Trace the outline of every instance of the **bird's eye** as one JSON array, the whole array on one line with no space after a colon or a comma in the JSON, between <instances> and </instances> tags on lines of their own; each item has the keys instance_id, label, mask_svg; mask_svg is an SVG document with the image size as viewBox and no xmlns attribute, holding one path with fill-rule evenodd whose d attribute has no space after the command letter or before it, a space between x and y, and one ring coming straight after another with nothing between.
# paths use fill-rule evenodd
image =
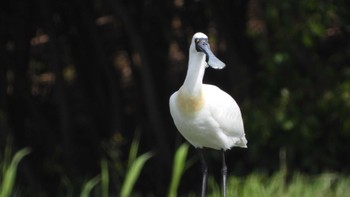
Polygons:
<instances>
[{"instance_id":1,"label":"bird's eye","mask_svg":"<svg viewBox=\"0 0 350 197\"><path fill-rule=\"evenodd\" d=\"M196 44L199 43L200 39L196 38L195 41Z\"/></svg>"}]
</instances>

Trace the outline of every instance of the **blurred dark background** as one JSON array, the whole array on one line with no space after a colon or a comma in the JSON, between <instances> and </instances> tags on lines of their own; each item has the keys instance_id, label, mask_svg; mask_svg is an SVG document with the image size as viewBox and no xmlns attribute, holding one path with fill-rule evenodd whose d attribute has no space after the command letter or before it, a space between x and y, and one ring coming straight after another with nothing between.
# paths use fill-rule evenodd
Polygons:
<instances>
[{"instance_id":1,"label":"blurred dark background","mask_svg":"<svg viewBox=\"0 0 350 197\"><path fill-rule=\"evenodd\" d=\"M218 86L233 96L241 108L248 142L248 149L235 148L227 152L227 161L230 175L241 176L257 171L271 173L279 170L281 166L287 166L289 171L301 171L312 174L328 171L343 173L350 173L350 23L349 0L330 1L258 0L186 0L159 1L155 0L138 1L114 0L5 0L0 3L0 144L2 151L10 137L15 150L29 146L33 151L21 164L18 179L24 191L31 191L41 196L65 195L67 185L73 188L100 172L100 159L117 160L122 166L126 161L131 142L137 132L140 136L140 153L151 151L156 154L145 166L135 188L139 193L164 195L169 185L173 156L176 149L184 140L177 131L170 117L168 105L168 97L180 87L184 79L187 67L188 49L192 35L199 31L208 34L212 50L228 66L219 72L207 69L204 81ZM199 162L195 162L186 172L180 186L180 194L199 189L200 175ZM220 154L208 149L206 156L210 166L209 173L220 174ZM119 182L111 177L111 191L117 192ZM196 161L196 151L192 147L188 157ZM112 174L120 173L110 163Z\"/></svg>"}]
</instances>

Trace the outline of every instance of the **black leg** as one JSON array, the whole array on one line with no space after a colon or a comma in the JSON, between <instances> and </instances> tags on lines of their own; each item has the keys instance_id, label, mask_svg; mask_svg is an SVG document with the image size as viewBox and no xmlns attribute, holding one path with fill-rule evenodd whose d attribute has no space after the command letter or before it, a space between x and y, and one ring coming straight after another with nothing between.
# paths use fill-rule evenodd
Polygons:
<instances>
[{"instance_id":1,"label":"black leg","mask_svg":"<svg viewBox=\"0 0 350 197\"><path fill-rule=\"evenodd\" d=\"M227 172L227 168L225 158L225 152L226 151L222 150L222 179L223 177L222 182L222 189L223 197L226 197L226 182Z\"/></svg>"},{"instance_id":2,"label":"black leg","mask_svg":"<svg viewBox=\"0 0 350 197\"><path fill-rule=\"evenodd\" d=\"M205 197L206 193L207 177L208 172L208 168L205 160L204 157L202 150L203 149L198 148L199 153L201 158L201 162L202 178L202 184L201 193L201 197Z\"/></svg>"}]
</instances>

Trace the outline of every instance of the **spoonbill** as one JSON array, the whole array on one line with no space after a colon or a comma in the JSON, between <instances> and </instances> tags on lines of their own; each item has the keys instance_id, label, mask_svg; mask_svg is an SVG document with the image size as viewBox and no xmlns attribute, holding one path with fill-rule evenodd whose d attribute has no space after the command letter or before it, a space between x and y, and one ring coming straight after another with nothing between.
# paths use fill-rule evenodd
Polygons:
<instances>
[{"instance_id":1,"label":"spoonbill","mask_svg":"<svg viewBox=\"0 0 350 197\"><path fill-rule=\"evenodd\" d=\"M211 67L215 69L222 69L226 65L216 57L212 52L209 45L208 38L205 34L199 32L193 35L189 50L189 59L188 68L185 80L180 89L171 95L169 102L170 112L176 127L183 137L198 150L200 155L202 168L202 181L201 196L204 197L206 188L208 168L201 149L205 147L222 151L222 192L224 197L226 196L226 184L227 168L225 158L225 151L235 146L245 148L247 147L247 141L245 137L243 122L239 106L229 94L223 91L216 86L202 83L206 67Z\"/></svg>"}]
</instances>

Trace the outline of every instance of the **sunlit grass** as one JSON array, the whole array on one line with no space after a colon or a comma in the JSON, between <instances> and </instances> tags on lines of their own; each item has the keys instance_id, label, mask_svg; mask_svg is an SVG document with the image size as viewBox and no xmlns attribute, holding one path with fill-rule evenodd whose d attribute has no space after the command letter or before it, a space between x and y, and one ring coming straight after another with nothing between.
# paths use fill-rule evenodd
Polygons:
<instances>
[{"instance_id":1,"label":"sunlit grass","mask_svg":"<svg viewBox=\"0 0 350 197\"><path fill-rule=\"evenodd\" d=\"M134 185L138 178L143 167L147 160L151 158L153 153L147 152L136 158L137 159L133 162L132 163L128 171L127 172L121 191L120 196L125 197L127 197L131 195L133 190Z\"/></svg>"},{"instance_id":2,"label":"sunlit grass","mask_svg":"<svg viewBox=\"0 0 350 197\"><path fill-rule=\"evenodd\" d=\"M229 176L227 180L227 196L252 197L269 197L273 196L280 197L345 197L350 193L350 177L334 173L324 173L317 175L308 175L300 173L296 173L287 176L286 170L282 170L272 175L267 175L263 173L259 173L255 172L243 177ZM191 163L187 158L189 146L187 143L180 145L174 155L173 168L171 176L171 181L168 187L168 197L176 196L198 196L197 191L192 190L180 195L178 195L178 189L181 184L186 184L186 180L181 179L187 168L189 163ZM134 190L134 184L137 180L145 162L153 155L149 152L137 157L138 144L137 139L134 144L130 147L128 167L129 170L126 175L120 196L130 196L139 194L140 191ZM220 183L215 180L212 176L208 176L207 196L212 197L222 197ZM98 175L88 183L87 189L90 190L92 186L96 185L96 182L100 181L100 177ZM150 196L157 196L160 194L154 193L149 193ZM133 177L131 182L129 176ZM198 184L200 184L200 180L198 180ZM136 167L129 167L134 165Z\"/></svg>"},{"instance_id":3,"label":"sunlit grass","mask_svg":"<svg viewBox=\"0 0 350 197\"><path fill-rule=\"evenodd\" d=\"M175 154L173 163L172 178L170 184L170 186L168 192L168 197L175 197L177 196L177 192L181 179L182 176L186 168L186 158L188 153L189 145L186 143L184 143L178 148Z\"/></svg>"},{"instance_id":4,"label":"sunlit grass","mask_svg":"<svg viewBox=\"0 0 350 197\"><path fill-rule=\"evenodd\" d=\"M273 176L269 176L259 173L252 173L252 174L242 178L242 177L239 178L231 176L228 180L227 196L254 197L272 197L270 196L284 197L344 197L349 195L350 191L350 181L349 177L338 175L339 174L326 173L315 176L311 176L299 173L295 173L290 179L285 180L285 177L283 173L277 173ZM217 197L221 196L219 184L210 176L208 183L209 190L208 195L210 197Z\"/></svg>"}]
</instances>

